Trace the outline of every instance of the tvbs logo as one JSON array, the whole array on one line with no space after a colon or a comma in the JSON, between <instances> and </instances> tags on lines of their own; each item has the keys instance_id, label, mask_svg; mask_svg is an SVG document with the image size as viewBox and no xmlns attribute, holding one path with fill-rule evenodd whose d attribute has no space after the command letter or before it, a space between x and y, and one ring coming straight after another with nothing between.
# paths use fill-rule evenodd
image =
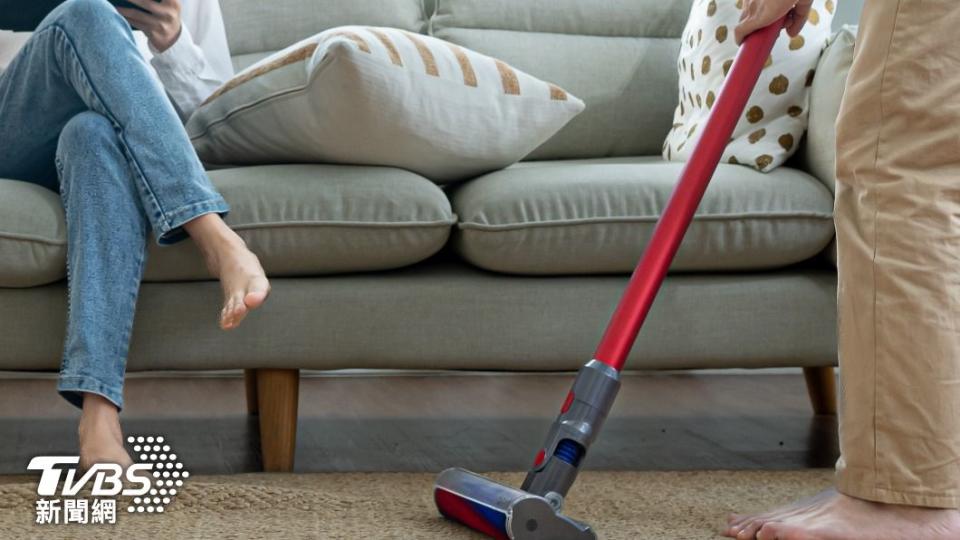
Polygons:
<instances>
[{"instance_id":1,"label":"tvbs logo","mask_svg":"<svg viewBox=\"0 0 960 540\"><path fill-rule=\"evenodd\" d=\"M115 523L117 497L133 498L127 509L127 513L162 513L176 495L189 475L176 455L162 437L131 437L127 439L139 461L125 468L115 464L95 464L81 474L78 472L79 456L36 456L29 462L27 469L42 472L37 489L38 497L36 507L38 524L82 523ZM87 486L92 500L75 497Z\"/></svg>"},{"instance_id":2,"label":"tvbs logo","mask_svg":"<svg viewBox=\"0 0 960 540\"><path fill-rule=\"evenodd\" d=\"M129 466L125 472L119 464L95 464L82 475L76 479L79 456L37 456L32 459L28 465L27 469L43 471L37 489L38 496L47 497L61 495L66 497L75 496L87 485L91 484L91 495L95 497L138 496L147 494L152 486L151 475L153 463L137 463ZM124 478L131 487L124 488ZM57 491L62 482L62 490Z\"/></svg>"}]
</instances>

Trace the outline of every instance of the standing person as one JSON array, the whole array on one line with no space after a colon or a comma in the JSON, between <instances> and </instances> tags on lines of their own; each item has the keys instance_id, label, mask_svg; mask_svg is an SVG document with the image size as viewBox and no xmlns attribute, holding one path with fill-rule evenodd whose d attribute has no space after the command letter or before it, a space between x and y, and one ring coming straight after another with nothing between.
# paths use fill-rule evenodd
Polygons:
<instances>
[{"instance_id":1,"label":"standing person","mask_svg":"<svg viewBox=\"0 0 960 540\"><path fill-rule=\"evenodd\" d=\"M171 244L190 236L202 252L210 272L221 280L224 297L219 323L223 329L234 329L249 311L263 304L271 288L259 261L221 218L230 208L208 180L180 121L232 73L222 18L217 0L168 0L129 0L144 10L116 8L106 0L67 0L45 18L0 77L0 177L32 182L60 192L66 215L68 246L68 324L58 390L71 404L83 408L78 430L81 468L97 463L131 464L124 447L119 418L127 353L150 230L160 244ZM138 49L130 25L146 34L152 58L149 65Z\"/></svg>"},{"instance_id":2,"label":"standing person","mask_svg":"<svg viewBox=\"0 0 960 540\"><path fill-rule=\"evenodd\" d=\"M835 212L838 248L839 357L842 385L840 420L841 457L837 463L836 488L794 505L759 515L732 517L726 535L737 539L784 540L943 540L960 538L960 251L960 59L953 34L960 26L960 4L955 0L870 0L865 3L852 67L837 126L837 178ZM788 13L792 29L802 27L810 7L810 0L745 0L738 39Z\"/></svg>"}]
</instances>

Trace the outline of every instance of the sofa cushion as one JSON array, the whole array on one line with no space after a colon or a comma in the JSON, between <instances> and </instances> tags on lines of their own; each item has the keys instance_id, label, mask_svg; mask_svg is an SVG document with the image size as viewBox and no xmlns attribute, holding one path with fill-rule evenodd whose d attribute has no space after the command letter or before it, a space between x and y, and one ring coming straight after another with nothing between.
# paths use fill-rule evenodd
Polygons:
<instances>
[{"instance_id":1,"label":"sofa cushion","mask_svg":"<svg viewBox=\"0 0 960 540\"><path fill-rule=\"evenodd\" d=\"M57 281L65 277L66 229L59 193L31 183L11 180L0 180L0 287L32 287Z\"/></svg>"},{"instance_id":2,"label":"sofa cushion","mask_svg":"<svg viewBox=\"0 0 960 540\"><path fill-rule=\"evenodd\" d=\"M200 158L209 164L332 163L390 166L410 170L440 183L465 180L519 161L583 110L583 102L557 86L531 76L500 61L434 38L392 28L357 26L333 28L299 42L248 67L214 92L190 118L187 129Z\"/></svg>"},{"instance_id":3,"label":"sofa cushion","mask_svg":"<svg viewBox=\"0 0 960 540\"><path fill-rule=\"evenodd\" d=\"M809 126L804 146L799 155L803 167L817 177L834 192L836 177L836 124L850 69L853 63L854 51L858 28L854 26L845 26L834 35L828 47L820 59L817 69L818 76L814 79L811 90Z\"/></svg>"},{"instance_id":4,"label":"sofa cushion","mask_svg":"<svg viewBox=\"0 0 960 540\"><path fill-rule=\"evenodd\" d=\"M648 157L549 162L528 162L485 176L463 186L453 196L453 207L461 219L455 245L463 257L477 266L496 271L521 274L586 274L625 273L633 270L678 179L682 165ZM778 267L808 259L822 250L833 236L832 198L825 186L808 174L784 167L766 174L742 166L720 165L671 269L691 271L741 270Z\"/></svg>"},{"instance_id":5,"label":"sofa cushion","mask_svg":"<svg viewBox=\"0 0 960 540\"><path fill-rule=\"evenodd\" d=\"M226 220L258 255L269 276L309 275L393 269L418 262L437 252L446 242L455 219L448 200L441 189L425 179L410 172L389 168L325 165L276 165L219 170L209 173L212 181L232 207ZM152 242L149 250L145 279L149 281L169 281L205 279L209 276L194 244L190 242L161 247Z\"/></svg>"},{"instance_id":6,"label":"sofa cushion","mask_svg":"<svg viewBox=\"0 0 960 540\"><path fill-rule=\"evenodd\" d=\"M676 66L680 36L689 12L691 0L560 0L544 1L488 0L438 0L437 11L430 24L431 32L436 36L502 60L522 70L559 85L585 101L587 109L546 143L530 154L527 159L556 159L659 154L677 102L678 76Z\"/></svg>"},{"instance_id":7,"label":"sofa cushion","mask_svg":"<svg viewBox=\"0 0 960 540\"><path fill-rule=\"evenodd\" d=\"M386 26L417 32L424 27L426 18L421 0L297 0L220 0L231 53L235 55L280 50L295 42L327 29L339 26L355 24Z\"/></svg>"},{"instance_id":8,"label":"sofa cushion","mask_svg":"<svg viewBox=\"0 0 960 540\"><path fill-rule=\"evenodd\" d=\"M269 276L292 276L393 269L418 262L437 252L446 242L455 219L445 194L434 184L412 173L397 169L310 165L285 165L222 170L209 173L216 186L232 206L227 220L260 258ZM33 287L65 278L66 230L59 194L30 183L0 179L0 287ZM210 279L194 243L187 241L163 248L150 241L145 279L151 282Z\"/></svg>"}]
</instances>

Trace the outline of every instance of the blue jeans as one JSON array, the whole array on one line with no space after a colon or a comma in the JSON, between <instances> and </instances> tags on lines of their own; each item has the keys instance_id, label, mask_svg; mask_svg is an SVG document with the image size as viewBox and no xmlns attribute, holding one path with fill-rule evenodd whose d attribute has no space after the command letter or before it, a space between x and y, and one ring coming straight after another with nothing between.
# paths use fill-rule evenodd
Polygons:
<instances>
[{"instance_id":1,"label":"blue jeans","mask_svg":"<svg viewBox=\"0 0 960 540\"><path fill-rule=\"evenodd\" d=\"M60 192L67 222L68 325L57 391L74 405L82 405L81 391L102 395L122 409L125 367L148 236L151 229L160 244L171 244L187 237L181 225L206 213L227 214L228 205L212 186L187 137L177 114L138 51L129 25L106 0L68 0L46 18L0 78L0 177L32 182Z\"/></svg>"}]
</instances>

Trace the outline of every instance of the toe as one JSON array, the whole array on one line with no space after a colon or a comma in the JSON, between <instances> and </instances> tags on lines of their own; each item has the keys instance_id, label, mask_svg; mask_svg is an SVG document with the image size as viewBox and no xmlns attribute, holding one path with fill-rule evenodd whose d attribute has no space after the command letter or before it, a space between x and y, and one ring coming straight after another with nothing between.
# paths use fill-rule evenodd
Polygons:
<instances>
[{"instance_id":1,"label":"toe","mask_svg":"<svg viewBox=\"0 0 960 540\"><path fill-rule=\"evenodd\" d=\"M756 536L757 540L810 540L815 537L801 529L783 522L767 522L761 527Z\"/></svg>"},{"instance_id":2,"label":"toe","mask_svg":"<svg viewBox=\"0 0 960 540\"><path fill-rule=\"evenodd\" d=\"M226 330L232 329L236 327L245 315L246 307L241 296L231 296L226 302L221 315L221 327Z\"/></svg>"},{"instance_id":3,"label":"toe","mask_svg":"<svg viewBox=\"0 0 960 540\"><path fill-rule=\"evenodd\" d=\"M757 533L756 536L757 540L786 540L786 536L783 536L783 532L781 524L772 522L763 525Z\"/></svg>"},{"instance_id":4,"label":"toe","mask_svg":"<svg viewBox=\"0 0 960 540\"><path fill-rule=\"evenodd\" d=\"M229 318L231 311L231 299L227 299L224 304L221 310L220 315L220 324L221 328L226 329L229 327Z\"/></svg>"},{"instance_id":5,"label":"toe","mask_svg":"<svg viewBox=\"0 0 960 540\"><path fill-rule=\"evenodd\" d=\"M749 516L737 514L731 514L727 516L727 525L722 535L732 538L736 538L744 524L749 518Z\"/></svg>"},{"instance_id":6,"label":"toe","mask_svg":"<svg viewBox=\"0 0 960 540\"><path fill-rule=\"evenodd\" d=\"M248 311L242 296L238 296L233 298L231 302L231 309L229 317L230 324L230 328L236 328L245 317Z\"/></svg>"},{"instance_id":7,"label":"toe","mask_svg":"<svg viewBox=\"0 0 960 540\"><path fill-rule=\"evenodd\" d=\"M736 538L739 540L755 540L757 533L763 525L763 522L756 520L752 520L741 526L739 528Z\"/></svg>"},{"instance_id":8,"label":"toe","mask_svg":"<svg viewBox=\"0 0 960 540\"><path fill-rule=\"evenodd\" d=\"M728 524L732 528L741 528L748 522L757 519L758 515L740 514L732 514L728 519Z\"/></svg>"},{"instance_id":9,"label":"toe","mask_svg":"<svg viewBox=\"0 0 960 540\"><path fill-rule=\"evenodd\" d=\"M262 305L268 296L270 291L269 285L264 279L262 284L259 283L255 284L249 288L243 299L243 304L249 309L255 309Z\"/></svg>"}]
</instances>

